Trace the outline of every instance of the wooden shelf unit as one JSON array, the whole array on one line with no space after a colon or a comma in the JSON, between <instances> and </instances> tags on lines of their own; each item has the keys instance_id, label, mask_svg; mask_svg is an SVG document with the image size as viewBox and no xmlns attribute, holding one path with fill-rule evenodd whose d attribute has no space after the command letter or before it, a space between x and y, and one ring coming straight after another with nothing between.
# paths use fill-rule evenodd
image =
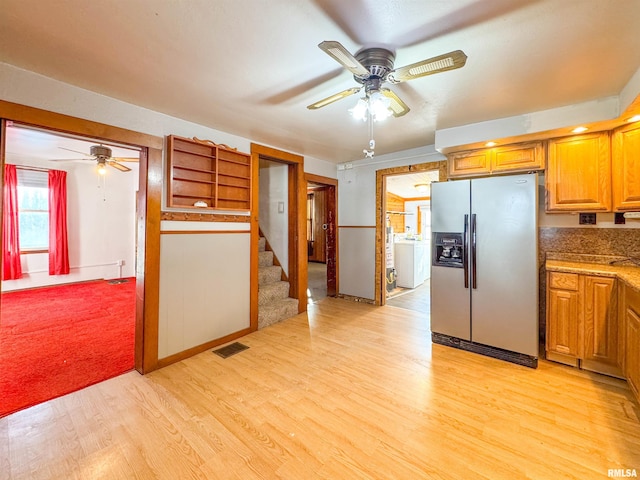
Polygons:
<instances>
[{"instance_id":1,"label":"wooden shelf unit","mask_svg":"<svg viewBox=\"0 0 640 480\"><path fill-rule=\"evenodd\" d=\"M194 140L171 135L168 136L167 175L168 182L167 191L167 206L171 208L206 210L232 210L249 211L251 207L251 156L222 145L218 145L211 142ZM200 201L206 203L208 207L197 207L193 204Z\"/></svg>"}]
</instances>

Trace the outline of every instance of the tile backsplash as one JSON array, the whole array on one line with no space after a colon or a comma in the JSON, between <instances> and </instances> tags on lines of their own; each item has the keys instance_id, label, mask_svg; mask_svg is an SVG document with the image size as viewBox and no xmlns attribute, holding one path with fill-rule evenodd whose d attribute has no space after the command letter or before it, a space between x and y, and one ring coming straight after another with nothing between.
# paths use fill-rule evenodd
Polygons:
<instances>
[{"instance_id":1,"label":"tile backsplash","mask_svg":"<svg viewBox=\"0 0 640 480\"><path fill-rule=\"evenodd\" d=\"M541 263L543 263L547 252L578 253L583 254L629 256L640 256L640 229L630 228L621 229L609 228L573 228L539 227L539 248Z\"/></svg>"}]
</instances>

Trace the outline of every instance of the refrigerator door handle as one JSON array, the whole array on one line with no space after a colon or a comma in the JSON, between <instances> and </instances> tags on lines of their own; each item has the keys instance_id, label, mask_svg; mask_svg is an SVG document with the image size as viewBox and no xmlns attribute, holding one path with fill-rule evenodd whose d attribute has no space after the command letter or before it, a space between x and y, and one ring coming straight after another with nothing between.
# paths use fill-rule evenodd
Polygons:
<instances>
[{"instance_id":1,"label":"refrigerator door handle","mask_svg":"<svg viewBox=\"0 0 640 480\"><path fill-rule=\"evenodd\" d=\"M464 218L463 254L464 281L464 287L469 289L469 275L468 262L469 240L469 234L468 230L469 222L469 215L465 213Z\"/></svg>"},{"instance_id":2,"label":"refrigerator door handle","mask_svg":"<svg viewBox=\"0 0 640 480\"><path fill-rule=\"evenodd\" d=\"M471 234L471 246L472 276L472 288L477 290L477 284L476 261L476 214L472 214L471 217L470 236Z\"/></svg>"}]
</instances>

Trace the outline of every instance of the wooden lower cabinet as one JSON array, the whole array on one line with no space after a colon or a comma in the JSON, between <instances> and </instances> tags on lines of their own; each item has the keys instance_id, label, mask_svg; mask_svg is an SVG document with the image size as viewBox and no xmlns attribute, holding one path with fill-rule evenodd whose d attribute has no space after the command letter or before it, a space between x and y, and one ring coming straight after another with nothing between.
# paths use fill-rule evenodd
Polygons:
<instances>
[{"instance_id":1,"label":"wooden lower cabinet","mask_svg":"<svg viewBox=\"0 0 640 480\"><path fill-rule=\"evenodd\" d=\"M618 354L618 347L620 343L618 333L617 304L617 287L615 278L595 276L584 276L583 334L582 368L619 377L623 376Z\"/></svg>"},{"instance_id":2,"label":"wooden lower cabinet","mask_svg":"<svg viewBox=\"0 0 640 480\"><path fill-rule=\"evenodd\" d=\"M634 291L630 287L626 287L625 291L624 306L623 310L625 315L624 321L626 329L626 341L624 356L625 375L636 398L640 401L640 292Z\"/></svg>"},{"instance_id":3,"label":"wooden lower cabinet","mask_svg":"<svg viewBox=\"0 0 640 480\"><path fill-rule=\"evenodd\" d=\"M581 328L580 317L581 292L579 275L575 274L551 272L548 274L546 340L547 358L578 367L579 349L579 341L578 334Z\"/></svg>"},{"instance_id":4,"label":"wooden lower cabinet","mask_svg":"<svg viewBox=\"0 0 640 480\"><path fill-rule=\"evenodd\" d=\"M615 278L568 273L548 272L546 350L548 359L596 372L619 377L623 376L619 353L620 338L618 330L617 287Z\"/></svg>"}]
</instances>

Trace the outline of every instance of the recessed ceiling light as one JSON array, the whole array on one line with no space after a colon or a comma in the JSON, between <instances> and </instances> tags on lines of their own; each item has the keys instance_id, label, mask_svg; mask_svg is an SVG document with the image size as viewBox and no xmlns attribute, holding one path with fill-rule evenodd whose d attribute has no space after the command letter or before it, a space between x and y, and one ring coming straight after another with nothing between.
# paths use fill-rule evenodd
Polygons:
<instances>
[{"instance_id":1,"label":"recessed ceiling light","mask_svg":"<svg viewBox=\"0 0 640 480\"><path fill-rule=\"evenodd\" d=\"M484 146L488 147L492 147L497 145L497 143L492 141L490 141L484 144L486 145Z\"/></svg>"},{"instance_id":2,"label":"recessed ceiling light","mask_svg":"<svg viewBox=\"0 0 640 480\"><path fill-rule=\"evenodd\" d=\"M633 122L640 121L640 115L635 115L626 120L628 121L626 122Z\"/></svg>"},{"instance_id":3,"label":"recessed ceiling light","mask_svg":"<svg viewBox=\"0 0 640 480\"><path fill-rule=\"evenodd\" d=\"M583 126L579 126L581 127L577 127L572 130L573 133L580 133L584 132L588 130L588 128Z\"/></svg>"}]
</instances>

